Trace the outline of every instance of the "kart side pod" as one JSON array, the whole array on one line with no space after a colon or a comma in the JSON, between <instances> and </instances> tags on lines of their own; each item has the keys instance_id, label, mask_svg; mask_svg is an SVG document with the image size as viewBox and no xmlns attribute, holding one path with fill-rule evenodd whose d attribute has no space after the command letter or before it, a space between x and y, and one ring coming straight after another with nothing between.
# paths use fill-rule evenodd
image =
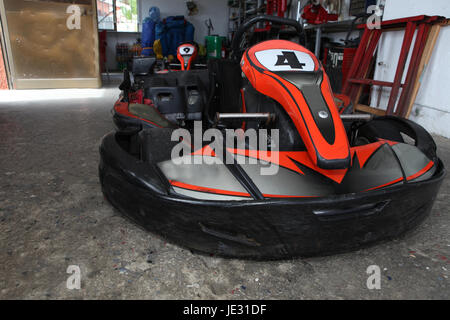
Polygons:
<instances>
[{"instance_id":1,"label":"kart side pod","mask_svg":"<svg viewBox=\"0 0 450 320\"><path fill-rule=\"evenodd\" d=\"M270 97L280 103L290 117L303 140L313 163L323 169L345 169L350 166L351 160L349 142L342 122L334 102L333 96L327 75L321 68L317 59L310 51L299 45L285 40L271 40L257 44L245 52L241 61L241 69L254 88L261 93Z\"/></svg>"}]
</instances>

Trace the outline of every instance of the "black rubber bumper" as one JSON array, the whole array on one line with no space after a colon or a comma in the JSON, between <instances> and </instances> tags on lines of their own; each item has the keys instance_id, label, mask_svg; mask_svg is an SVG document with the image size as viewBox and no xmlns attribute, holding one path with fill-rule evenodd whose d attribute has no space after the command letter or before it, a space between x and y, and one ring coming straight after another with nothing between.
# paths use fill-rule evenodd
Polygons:
<instances>
[{"instance_id":1,"label":"black rubber bumper","mask_svg":"<svg viewBox=\"0 0 450 320\"><path fill-rule=\"evenodd\" d=\"M118 112L113 108L111 112L113 116L113 121L117 129L121 131L127 131L140 130L142 126L140 121L137 119L131 118L123 115Z\"/></svg>"},{"instance_id":2,"label":"black rubber bumper","mask_svg":"<svg viewBox=\"0 0 450 320\"><path fill-rule=\"evenodd\" d=\"M355 194L323 198L297 199L271 199L259 201L243 201L229 202L201 201L171 195L169 184L156 168L131 156L120 147L113 133L105 137L100 148L101 156L99 171L102 189L107 199L120 211L150 231L158 234L170 241L193 250L229 257L261 259L283 259L301 256L322 255L348 251L383 240L399 236L418 225L426 218L430 211L445 175L445 170L442 163L438 163L438 169L431 179L421 182L404 184L396 187Z\"/></svg>"}]
</instances>

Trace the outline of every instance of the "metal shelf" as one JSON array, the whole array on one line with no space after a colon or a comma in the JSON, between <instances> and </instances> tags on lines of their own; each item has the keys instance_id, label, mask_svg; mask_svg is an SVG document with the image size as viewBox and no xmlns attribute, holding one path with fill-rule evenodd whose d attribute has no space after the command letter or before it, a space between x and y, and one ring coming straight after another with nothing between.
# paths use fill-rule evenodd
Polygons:
<instances>
[{"instance_id":1,"label":"metal shelf","mask_svg":"<svg viewBox=\"0 0 450 320\"><path fill-rule=\"evenodd\" d=\"M349 31L349 29L352 24L353 20L346 20L342 21L330 22L324 24L312 25L311 24L304 27L305 30L315 30L319 28L321 29L322 33L344 32Z\"/></svg>"}]
</instances>

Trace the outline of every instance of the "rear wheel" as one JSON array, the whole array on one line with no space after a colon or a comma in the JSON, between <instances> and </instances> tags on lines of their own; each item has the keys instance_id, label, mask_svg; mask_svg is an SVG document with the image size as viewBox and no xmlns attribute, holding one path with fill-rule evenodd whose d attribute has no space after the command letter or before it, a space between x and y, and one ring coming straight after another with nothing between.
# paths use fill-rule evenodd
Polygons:
<instances>
[{"instance_id":1,"label":"rear wheel","mask_svg":"<svg viewBox=\"0 0 450 320\"><path fill-rule=\"evenodd\" d=\"M404 140L398 127L393 122L380 120L375 119L371 121L364 124L357 129L357 140L364 141L368 141L365 143L370 143L378 141L380 139L382 139L404 143Z\"/></svg>"},{"instance_id":2,"label":"rear wheel","mask_svg":"<svg viewBox=\"0 0 450 320\"><path fill-rule=\"evenodd\" d=\"M353 137L352 141L354 146L358 141L362 142L366 140L371 143L378 141L382 139L413 145L423 152L429 159L436 161L437 159L436 151L437 147L433 138L423 127L412 121L403 118L392 116L385 116L383 117L379 117L359 126L352 131Z\"/></svg>"}]
</instances>

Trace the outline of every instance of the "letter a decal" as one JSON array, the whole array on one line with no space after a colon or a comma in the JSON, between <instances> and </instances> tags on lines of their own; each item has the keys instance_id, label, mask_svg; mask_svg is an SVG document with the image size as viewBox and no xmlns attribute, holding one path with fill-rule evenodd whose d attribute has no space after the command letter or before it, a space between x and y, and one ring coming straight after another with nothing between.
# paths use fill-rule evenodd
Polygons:
<instances>
[{"instance_id":1,"label":"letter a decal","mask_svg":"<svg viewBox=\"0 0 450 320\"><path fill-rule=\"evenodd\" d=\"M282 51L282 55L277 55L278 59L275 65L276 66L289 66L293 69L303 69L303 67L307 64L303 63L300 63L295 53L290 51Z\"/></svg>"}]
</instances>

